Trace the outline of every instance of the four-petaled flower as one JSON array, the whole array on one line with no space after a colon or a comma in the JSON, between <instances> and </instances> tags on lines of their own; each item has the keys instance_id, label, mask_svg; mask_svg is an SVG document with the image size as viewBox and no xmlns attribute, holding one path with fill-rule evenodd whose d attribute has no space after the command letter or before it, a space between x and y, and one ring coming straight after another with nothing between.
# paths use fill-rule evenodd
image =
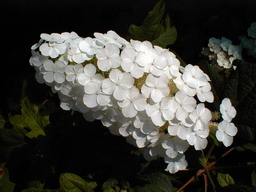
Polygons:
<instances>
[{"instance_id":1,"label":"four-petaled flower","mask_svg":"<svg viewBox=\"0 0 256 192\"><path fill-rule=\"evenodd\" d=\"M221 105L220 103L220 111L222 115L222 118L227 121L230 122L231 122L231 121L236 115L236 111L234 107L233 107L231 102L229 98L224 98L222 101Z\"/></svg>"},{"instance_id":2,"label":"four-petaled flower","mask_svg":"<svg viewBox=\"0 0 256 192\"><path fill-rule=\"evenodd\" d=\"M223 143L226 147L230 146L233 142L233 136L235 136L236 135L238 131L236 126L232 123L229 122L225 120L223 120L223 121L219 123L217 128L218 128L216 132L216 137L219 141L223 142Z\"/></svg>"},{"instance_id":3,"label":"four-petaled flower","mask_svg":"<svg viewBox=\"0 0 256 192\"><path fill-rule=\"evenodd\" d=\"M123 100L129 97L129 92L132 87L133 87L134 83L134 78L128 73L124 72L124 73L122 72L118 69L112 69L110 73L109 74L109 78L103 80L102 87L102 91L105 93L110 95L113 94L114 98L119 101Z\"/></svg>"},{"instance_id":4,"label":"four-petaled flower","mask_svg":"<svg viewBox=\"0 0 256 192\"><path fill-rule=\"evenodd\" d=\"M146 97L147 98L151 98L154 102L158 102L163 98L169 95L170 90L168 86L168 82L169 82L168 78L164 73L161 77L157 78L150 74L149 74L146 79L145 84L144 83L141 89L141 91Z\"/></svg>"}]
</instances>

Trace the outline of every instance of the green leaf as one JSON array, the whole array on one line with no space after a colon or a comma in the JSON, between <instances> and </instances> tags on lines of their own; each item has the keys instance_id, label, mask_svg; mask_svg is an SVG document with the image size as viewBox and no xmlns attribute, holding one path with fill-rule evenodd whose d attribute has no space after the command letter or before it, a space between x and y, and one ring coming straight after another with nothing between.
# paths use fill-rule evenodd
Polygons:
<instances>
[{"instance_id":1,"label":"green leaf","mask_svg":"<svg viewBox=\"0 0 256 192\"><path fill-rule=\"evenodd\" d=\"M28 97L24 97L22 100L21 105L21 110L22 114L29 114L27 115L31 114L38 113L39 109L39 107L37 105L33 104L29 101Z\"/></svg>"},{"instance_id":2,"label":"green leaf","mask_svg":"<svg viewBox=\"0 0 256 192\"><path fill-rule=\"evenodd\" d=\"M118 190L119 192L120 188L116 185L118 185L118 181L114 179L108 179L107 181L103 183L102 188L103 192L116 192Z\"/></svg>"},{"instance_id":3,"label":"green leaf","mask_svg":"<svg viewBox=\"0 0 256 192\"><path fill-rule=\"evenodd\" d=\"M5 167L1 166L0 167L0 192L13 192L14 190L15 184L13 182L9 181L9 176L8 171Z\"/></svg>"},{"instance_id":4,"label":"green leaf","mask_svg":"<svg viewBox=\"0 0 256 192\"><path fill-rule=\"evenodd\" d=\"M40 135L45 136L45 134L43 128L50 124L49 117L49 115L42 115L40 112L40 107L43 107L29 103L31 102L26 98L24 98L21 104L21 110L22 114L20 115L15 115L10 117L9 120L12 125L18 128L26 128L30 130L25 135L31 139L39 136Z\"/></svg>"},{"instance_id":5,"label":"green leaf","mask_svg":"<svg viewBox=\"0 0 256 192\"><path fill-rule=\"evenodd\" d=\"M236 61L237 68L231 72L230 76L226 84L225 92L224 93L224 97L232 98L231 100L235 103L232 103L236 105L244 101L247 102L246 100L250 95L256 87L256 76L255 78L256 71L256 67L255 63L250 63L243 61L239 61L241 62Z\"/></svg>"},{"instance_id":6,"label":"green leaf","mask_svg":"<svg viewBox=\"0 0 256 192\"><path fill-rule=\"evenodd\" d=\"M156 39L151 42L155 45L157 45L163 47L167 47L169 45L173 45L177 38L177 31L175 27L173 26L171 26L170 18L169 15L167 15L165 21L165 31L159 35L160 36L156 38Z\"/></svg>"},{"instance_id":7,"label":"green leaf","mask_svg":"<svg viewBox=\"0 0 256 192\"><path fill-rule=\"evenodd\" d=\"M25 140L24 139L25 135L25 131L23 129L17 128L13 127L15 128L7 129L0 129L0 139L2 142L2 144L4 144L9 147L13 147L18 146L25 144Z\"/></svg>"},{"instance_id":8,"label":"green leaf","mask_svg":"<svg viewBox=\"0 0 256 192\"><path fill-rule=\"evenodd\" d=\"M42 181L35 180L37 181L32 181L28 183L28 188L21 191L22 192L61 192L61 190L59 189L44 189L44 183L40 182Z\"/></svg>"},{"instance_id":9,"label":"green leaf","mask_svg":"<svg viewBox=\"0 0 256 192\"><path fill-rule=\"evenodd\" d=\"M164 0L160 0L153 8L148 14L146 18L144 19L143 26L147 27L151 27L152 26L160 23L164 14L165 9L165 5Z\"/></svg>"},{"instance_id":10,"label":"green leaf","mask_svg":"<svg viewBox=\"0 0 256 192\"><path fill-rule=\"evenodd\" d=\"M166 175L162 173L150 173L152 174L145 175L144 178L149 184L147 184L144 186L140 186L136 188L136 191L140 192L142 191L146 191L163 192L170 192L175 191L175 189L172 184L171 181L171 177Z\"/></svg>"},{"instance_id":11,"label":"green leaf","mask_svg":"<svg viewBox=\"0 0 256 192\"><path fill-rule=\"evenodd\" d=\"M123 181L119 183L116 179L111 179L113 178L109 179L105 182L103 183L102 187L102 191L105 192L120 192L124 191L129 192L134 192L134 189L130 186L129 182Z\"/></svg>"},{"instance_id":12,"label":"green leaf","mask_svg":"<svg viewBox=\"0 0 256 192\"><path fill-rule=\"evenodd\" d=\"M248 143L244 144L235 148L239 151L250 150L252 152L256 153L256 144L254 143Z\"/></svg>"},{"instance_id":13,"label":"green leaf","mask_svg":"<svg viewBox=\"0 0 256 192\"><path fill-rule=\"evenodd\" d=\"M4 118L0 115L0 129L3 128L6 122Z\"/></svg>"},{"instance_id":14,"label":"green leaf","mask_svg":"<svg viewBox=\"0 0 256 192\"><path fill-rule=\"evenodd\" d=\"M142 187L143 186L140 186L136 187L135 191L138 192L161 192L163 191L159 189L154 186L148 184Z\"/></svg>"},{"instance_id":15,"label":"green leaf","mask_svg":"<svg viewBox=\"0 0 256 192\"><path fill-rule=\"evenodd\" d=\"M252 173L251 175L252 185L252 186L256 187L256 168L255 168Z\"/></svg>"},{"instance_id":16,"label":"green leaf","mask_svg":"<svg viewBox=\"0 0 256 192\"><path fill-rule=\"evenodd\" d=\"M64 191L65 192L93 192L93 189L97 186L96 182L90 182L86 181L79 176L72 173L64 173L60 175L60 189Z\"/></svg>"},{"instance_id":17,"label":"green leaf","mask_svg":"<svg viewBox=\"0 0 256 192\"><path fill-rule=\"evenodd\" d=\"M217 178L217 180L219 184L221 187L225 187L229 185L235 184L234 179L228 174L218 173Z\"/></svg>"},{"instance_id":18,"label":"green leaf","mask_svg":"<svg viewBox=\"0 0 256 192\"><path fill-rule=\"evenodd\" d=\"M138 26L133 24L132 23L128 29L129 38L138 40L142 41L146 40L150 41L155 45L157 45L165 48L166 47L173 44L176 40L177 36L177 32L175 27L171 25L171 21L169 16L167 15L164 19L165 8L165 4L163 0L160 0L153 8L148 14L144 20L141 26Z\"/></svg>"}]
</instances>

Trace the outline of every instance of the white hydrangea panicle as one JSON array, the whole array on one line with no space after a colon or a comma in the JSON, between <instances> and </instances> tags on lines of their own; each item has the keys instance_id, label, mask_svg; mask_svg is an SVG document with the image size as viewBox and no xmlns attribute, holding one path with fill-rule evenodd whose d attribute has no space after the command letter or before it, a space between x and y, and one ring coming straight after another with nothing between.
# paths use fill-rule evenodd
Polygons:
<instances>
[{"instance_id":1,"label":"white hydrangea panicle","mask_svg":"<svg viewBox=\"0 0 256 192\"><path fill-rule=\"evenodd\" d=\"M60 107L64 110L72 110L81 112L87 121L99 120L112 134L125 137L127 142L139 148L147 160L151 160L160 157L168 164L166 170L173 173L186 168L187 164L185 153L189 146L193 146L197 150L203 150L207 145L207 138L209 134L209 123L212 117L210 110L205 106L205 102L213 102L214 99L209 78L198 66L190 64L183 67L175 54L168 50L154 45L150 41L126 40L111 30L106 33L95 32L93 37L80 38L75 32L54 33L41 35L42 40L32 47L32 55L29 61L30 65L35 68L37 81L50 86L52 91L58 94L60 101ZM220 107L224 123L219 123L219 127L216 133L217 137L226 146L231 145L233 136L237 133L231 121L235 115L234 109L228 100L224 100ZM217 54L224 50L233 57L239 56L239 50L228 41L212 38L209 42L210 50Z\"/></svg>"}]
</instances>

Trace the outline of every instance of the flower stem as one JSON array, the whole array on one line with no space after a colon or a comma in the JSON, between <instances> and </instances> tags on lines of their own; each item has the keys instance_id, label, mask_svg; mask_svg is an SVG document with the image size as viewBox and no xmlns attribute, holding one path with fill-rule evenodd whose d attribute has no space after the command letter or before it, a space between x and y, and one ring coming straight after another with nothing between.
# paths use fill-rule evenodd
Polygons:
<instances>
[{"instance_id":1,"label":"flower stem","mask_svg":"<svg viewBox=\"0 0 256 192\"><path fill-rule=\"evenodd\" d=\"M206 172L207 175L206 169L209 173L209 169L213 167L220 159L226 156L235 149L233 148L231 148L223 154L215 161L206 166L205 169L199 169L196 174L196 175L192 177L181 187L177 190L177 192L181 192L184 189L190 184L199 176L205 172ZM214 191L215 191L215 188L214 188L213 187ZM212 177L207 176L210 178ZM215 187L215 184L214 186Z\"/></svg>"}]
</instances>

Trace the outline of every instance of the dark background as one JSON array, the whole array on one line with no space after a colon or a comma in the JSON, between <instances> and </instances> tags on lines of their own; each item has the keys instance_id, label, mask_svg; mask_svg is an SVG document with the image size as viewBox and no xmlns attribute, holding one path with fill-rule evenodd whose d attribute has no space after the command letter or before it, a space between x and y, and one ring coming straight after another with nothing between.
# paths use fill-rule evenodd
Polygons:
<instances>
[{"instance_id":1,"label":"dark background","mask_svg":"<svg viewBox=\"0 0 256 192\"><path fill-rule=\"evenodd\" d=\"M1 29L0 44L1 49L0 60L0 94L2 98L0 104L0 111L6 118L10 112L17 112L21 96L29 94L42 100L51 91L47 86L38 84L34 77L35 70L29 65L29 59L31 55L30 48L33 44L38 42L41 33L58 33L75 31L81 37L92 36L94 32L104 33L112 29L125 38L130 23L140 25L147 14L155 4L157 0L73 0L69 1L53 0L1 0L0 7L0 25ZM49 136L37 143L30 143L28 147L16 152L10 159L8 166L12 174L11 178L20 189L25 187L26 183L33 179L45 179L51 171L51 166L55 166L58 170L55 175L48 178L49 187L54 187L58 180L58 174L67 171L83 175L96 171L95 175L102 176L102 181L110 176L106 174L112 171L114 175L122 174L131 176L132 171L136 173L137 167L131 164L136 161L136 157L127 156L131 148L122 137L117 138L104 131L97 123L91 124L90 129L86 130L81 126L89 126L84 121L76 131L69 128L69 119L63 119L66 113L58 112L54 117L53 126L57 127L55 132L45 130ZM252 21L256 21L256 0L166 0L166 10L177 29L178 35L177 41L171 48L175 50L185 62L194 64L198 62L202 47L206 46L210 37L220 38L224 36L232 40L235 45L239 43L238 36L244 34ZM33 156L39 148L46 157L41 161L30 162L36 157ZM67 128L62 129L64 123L68 123ZM157 165L156 169L161 170ZM189 162L193 161L192 157Z\"/></svg>"}]
</instances>

